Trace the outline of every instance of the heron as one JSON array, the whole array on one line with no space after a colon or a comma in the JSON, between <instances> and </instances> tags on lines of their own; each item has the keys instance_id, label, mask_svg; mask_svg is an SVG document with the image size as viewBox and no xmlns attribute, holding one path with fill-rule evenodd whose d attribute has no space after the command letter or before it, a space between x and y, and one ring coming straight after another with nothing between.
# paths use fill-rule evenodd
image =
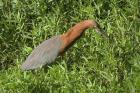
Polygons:
<instances>
[{"instance_id":1,"label":"heron","mask_svg":"<svg viewBox=\"0 0 140 93\"><path fill-rule=\"evenodd\" d=\"M106 37L107 36L101 28L99 24L94 20L90 20L90 19L88 20L84 20L78 23L69 29L68 31L61 35L55 36L54 35L51 39L50 37L49 39L44 41L34 49L31 53L27 58L23 64L21 65L21 69L24 70L33 70L43 66L47 64L50 64L54 62L57 57L58 56L62 53L66 51L70 46L72 46L75 41L80 38L85 30L89 28L94 28L96 31L102 33L100 34Z\"/></svg>"}]
</instances>

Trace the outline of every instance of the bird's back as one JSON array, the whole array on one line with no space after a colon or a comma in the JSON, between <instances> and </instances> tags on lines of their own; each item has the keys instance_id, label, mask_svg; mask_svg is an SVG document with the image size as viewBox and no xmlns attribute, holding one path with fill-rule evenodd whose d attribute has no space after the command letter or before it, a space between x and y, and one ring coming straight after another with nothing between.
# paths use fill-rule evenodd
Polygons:
<instances>
[{"instance_id":1,"label":"bird's back","mask_svg":"<svg viewBox=\"0 0 140 93\"><path fill-rule=\"evenodd\" d=\"M24 63L22 64L21 69L26 70L33 69L37 68L46 64L49 64L53 62L59 53L62 42L60 39L60 36L56 36L51 38L47 40L46 40L43 42L37 47L36 47L28 57Z\"/></svg>"}]
</instances>

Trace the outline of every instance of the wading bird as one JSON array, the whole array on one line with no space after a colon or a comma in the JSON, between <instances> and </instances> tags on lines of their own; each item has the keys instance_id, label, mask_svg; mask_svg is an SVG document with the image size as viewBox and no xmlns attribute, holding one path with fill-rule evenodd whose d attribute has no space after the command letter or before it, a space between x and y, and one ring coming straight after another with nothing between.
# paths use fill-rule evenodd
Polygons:
<instances>
[{"instance_id":1,"label":"wading bird","mask_svg":"<svg viewBox=\"0 0 140 93\"><path fill-rule=\"evenodd\" d=\"M52 63L56 58L57 56L65 51L69 47L82 35L85 30L89 28L93 28L97 30L97 32L100 32L101 34L106 36L104 32L104 30L103 32L99 26L96 21L92 20L85 20L83 21L78 23L74 26L72 27L65 33L63 35L55 36L43 42L33 50L31 54L27 57L26 61L22 64L21 69L24 70L28 70L35 69L44 65Z\"/></svg>"}]
</instances>

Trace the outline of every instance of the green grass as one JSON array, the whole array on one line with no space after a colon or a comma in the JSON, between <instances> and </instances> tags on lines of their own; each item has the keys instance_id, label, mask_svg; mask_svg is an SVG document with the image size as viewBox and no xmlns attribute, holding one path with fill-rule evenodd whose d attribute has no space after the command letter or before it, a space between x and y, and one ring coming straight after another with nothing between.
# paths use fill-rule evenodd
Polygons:
<instances>
[{"instance_id":1,"label":"green grass","mask_svg":"<svg viewBox=\"0 0 140 93\"><path fill-rule=\"evenodd\" d=\"M66 93L140 93L140 9L140 4L139 0L100 0L96 1L92 0L0 0L0 93ZM25 59L38 44L47 39L55 35L61 34L68 30L72 26L78 22L85 19L93 19L97 20L100 25L106 30L110 38L105 39L92 29L87 30L80 40L79 40L64 54L56 59L55 64L49 66L45 68L39 69L35 71L21 71L20 66L24 61Z\"/></svg>"}]
</instances>

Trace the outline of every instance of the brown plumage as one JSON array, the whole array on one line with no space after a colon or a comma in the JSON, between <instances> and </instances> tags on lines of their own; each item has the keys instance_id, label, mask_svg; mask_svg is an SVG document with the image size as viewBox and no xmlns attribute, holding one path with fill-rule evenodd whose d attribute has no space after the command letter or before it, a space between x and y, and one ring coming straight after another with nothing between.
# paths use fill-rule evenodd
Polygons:
<instances>
[{"instance_id":1,"label":"brown plumage","mask_svg":"<svg viewBox=\"0 0 140 93\"><path fill-rule=\"evenodd\" d=\"M101 33L105 36L107 35L102 31L97 23L93 20L85 20L83 21L78 23L74 26L70 28L67 32L62 35L56 36L49 39L41 43L38 47L34 49L32 53L31 53L23 64L22 63L21 69L26 70L35 69L46 64L52 63L60 53L64 52L69 47L80 37L85 30L89 28L93 28L97 30L97 31Z\"/></svg>"}]
</instances>

